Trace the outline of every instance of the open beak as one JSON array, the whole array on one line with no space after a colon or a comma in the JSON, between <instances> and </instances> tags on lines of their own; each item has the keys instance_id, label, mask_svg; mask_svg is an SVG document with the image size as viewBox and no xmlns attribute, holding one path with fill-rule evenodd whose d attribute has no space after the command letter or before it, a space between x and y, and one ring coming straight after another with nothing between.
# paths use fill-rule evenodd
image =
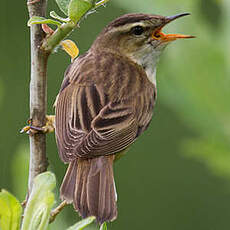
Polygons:
<instances>
[{"instance_id":1,"label":"open beak","mask_svg":"<svg viewBox=\"0 0 230 230\"><path fill-rule=\"evenodd\" d=\"M162 28L169 23L173 21L178 18L185 16L190 15L189 13L181 13L183 14L179 14L172 16L165 17L167 18L166 19L163 25L158 28L158 29L153 31L152 36L153 39L157 40L161 40L163 42L168 42L173 41L177 39L186 38L194 38L196 37L191 35L175 34L166 34L162 32Z\"/></svg>"}]
</instances>

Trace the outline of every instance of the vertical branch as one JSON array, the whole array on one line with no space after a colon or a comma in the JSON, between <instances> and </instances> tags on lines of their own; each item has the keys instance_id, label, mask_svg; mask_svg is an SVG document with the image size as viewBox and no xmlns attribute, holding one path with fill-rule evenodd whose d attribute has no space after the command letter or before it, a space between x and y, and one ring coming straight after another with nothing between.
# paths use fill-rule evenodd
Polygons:
<instances>
[{"instance_id":1,"label":"vertical branch","mask_svg":"<svg viewBox=\"0 0 230 230\"><path fill-rule=\"evenodd\" d=\"M41 25L32 25L31 28L31 70L30 93L30 117L32 120L32 125L40 127L45 125L46 108L47 96L47 84L46 80L47 78L46 74L47 70L47 60L49 54L44 51L40 48L45 35L41 28ZM29 188L29 191L31 191L34 177L40 173L46 171L48 164L46 156L46 135L41 133L37 133L39 134L30 135L30 157L29 180L28 184ZM27 2L29 14L30 17L35 16L45 16L46 6L47 0L28 0Z\"/></svg>"}]
</instances>

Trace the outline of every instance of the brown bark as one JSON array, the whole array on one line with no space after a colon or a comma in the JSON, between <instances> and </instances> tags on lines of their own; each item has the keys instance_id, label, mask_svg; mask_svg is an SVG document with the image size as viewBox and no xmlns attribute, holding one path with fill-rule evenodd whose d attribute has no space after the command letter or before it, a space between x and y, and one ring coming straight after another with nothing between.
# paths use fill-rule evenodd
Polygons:
<instances>
[{"instance_id":1,"label":"brown bark","mask_svg":"<svg viewBox=\"0 0 230 230\"><path fill-rule=\"evenodd\" d=\"M49 54L40 49L43 40L45 35L40 25L33 25L30 27L31 49L31 69L30 92L30 117L32 120L32 125L35 126L41 127L45 125L45 119L47 107L47 60ZM46 134L38 133L30 136L30 160L29 179L28 184L30 192L33 184L34 177L42 172L47 171L48 163L46 155ZM28 0L27 3L29 14L30 17L35 16L45 16L47 0L40 0L32 1Z\"/></svg>"}]
</instances>

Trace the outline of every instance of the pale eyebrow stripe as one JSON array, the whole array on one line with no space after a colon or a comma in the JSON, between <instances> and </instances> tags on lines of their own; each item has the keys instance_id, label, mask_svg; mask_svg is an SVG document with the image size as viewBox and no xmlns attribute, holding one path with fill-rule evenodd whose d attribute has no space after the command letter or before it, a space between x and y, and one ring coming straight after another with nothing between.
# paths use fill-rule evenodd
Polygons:
<instances>
[{"instance_id":1,"label":"pale eyebrow stripe","mask_svg":"<svg viewBox=\"0 0 230 230\"><path fill-rule=\"evenodd\" d=\"M146 26L146 24L142 22L138 22L134 23L131 23L118 27L111 28L113 29L111 30L112 32L117 31L123 31L125 32L131 30L131 28L132 28L136 26L141 26L145 28L147 28L150 26Z\"/></svg>"}]
</instances>

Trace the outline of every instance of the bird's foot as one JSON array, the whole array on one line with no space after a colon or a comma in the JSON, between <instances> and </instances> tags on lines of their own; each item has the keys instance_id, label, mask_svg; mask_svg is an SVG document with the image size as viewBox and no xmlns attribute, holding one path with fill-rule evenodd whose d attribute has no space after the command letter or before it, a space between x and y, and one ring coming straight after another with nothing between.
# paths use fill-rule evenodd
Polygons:
<instances>
[{"instance_id":1,"label":"bird's foot","mask_svg":"<svg viewBox=\"0 0 230 230\"><path fill-rule=\"evenodd\" d=\"M54 132L55 128L55 123L54 125L55 120L55 116L53 115L46 115L46 122L45 126L41 127L33 126L32 123L32 119L30 119L27 121L28 125L24 127L20 130L20 133L26 133L32 135L38 133L49 133Z\"/></svg>"}]
</instances>

